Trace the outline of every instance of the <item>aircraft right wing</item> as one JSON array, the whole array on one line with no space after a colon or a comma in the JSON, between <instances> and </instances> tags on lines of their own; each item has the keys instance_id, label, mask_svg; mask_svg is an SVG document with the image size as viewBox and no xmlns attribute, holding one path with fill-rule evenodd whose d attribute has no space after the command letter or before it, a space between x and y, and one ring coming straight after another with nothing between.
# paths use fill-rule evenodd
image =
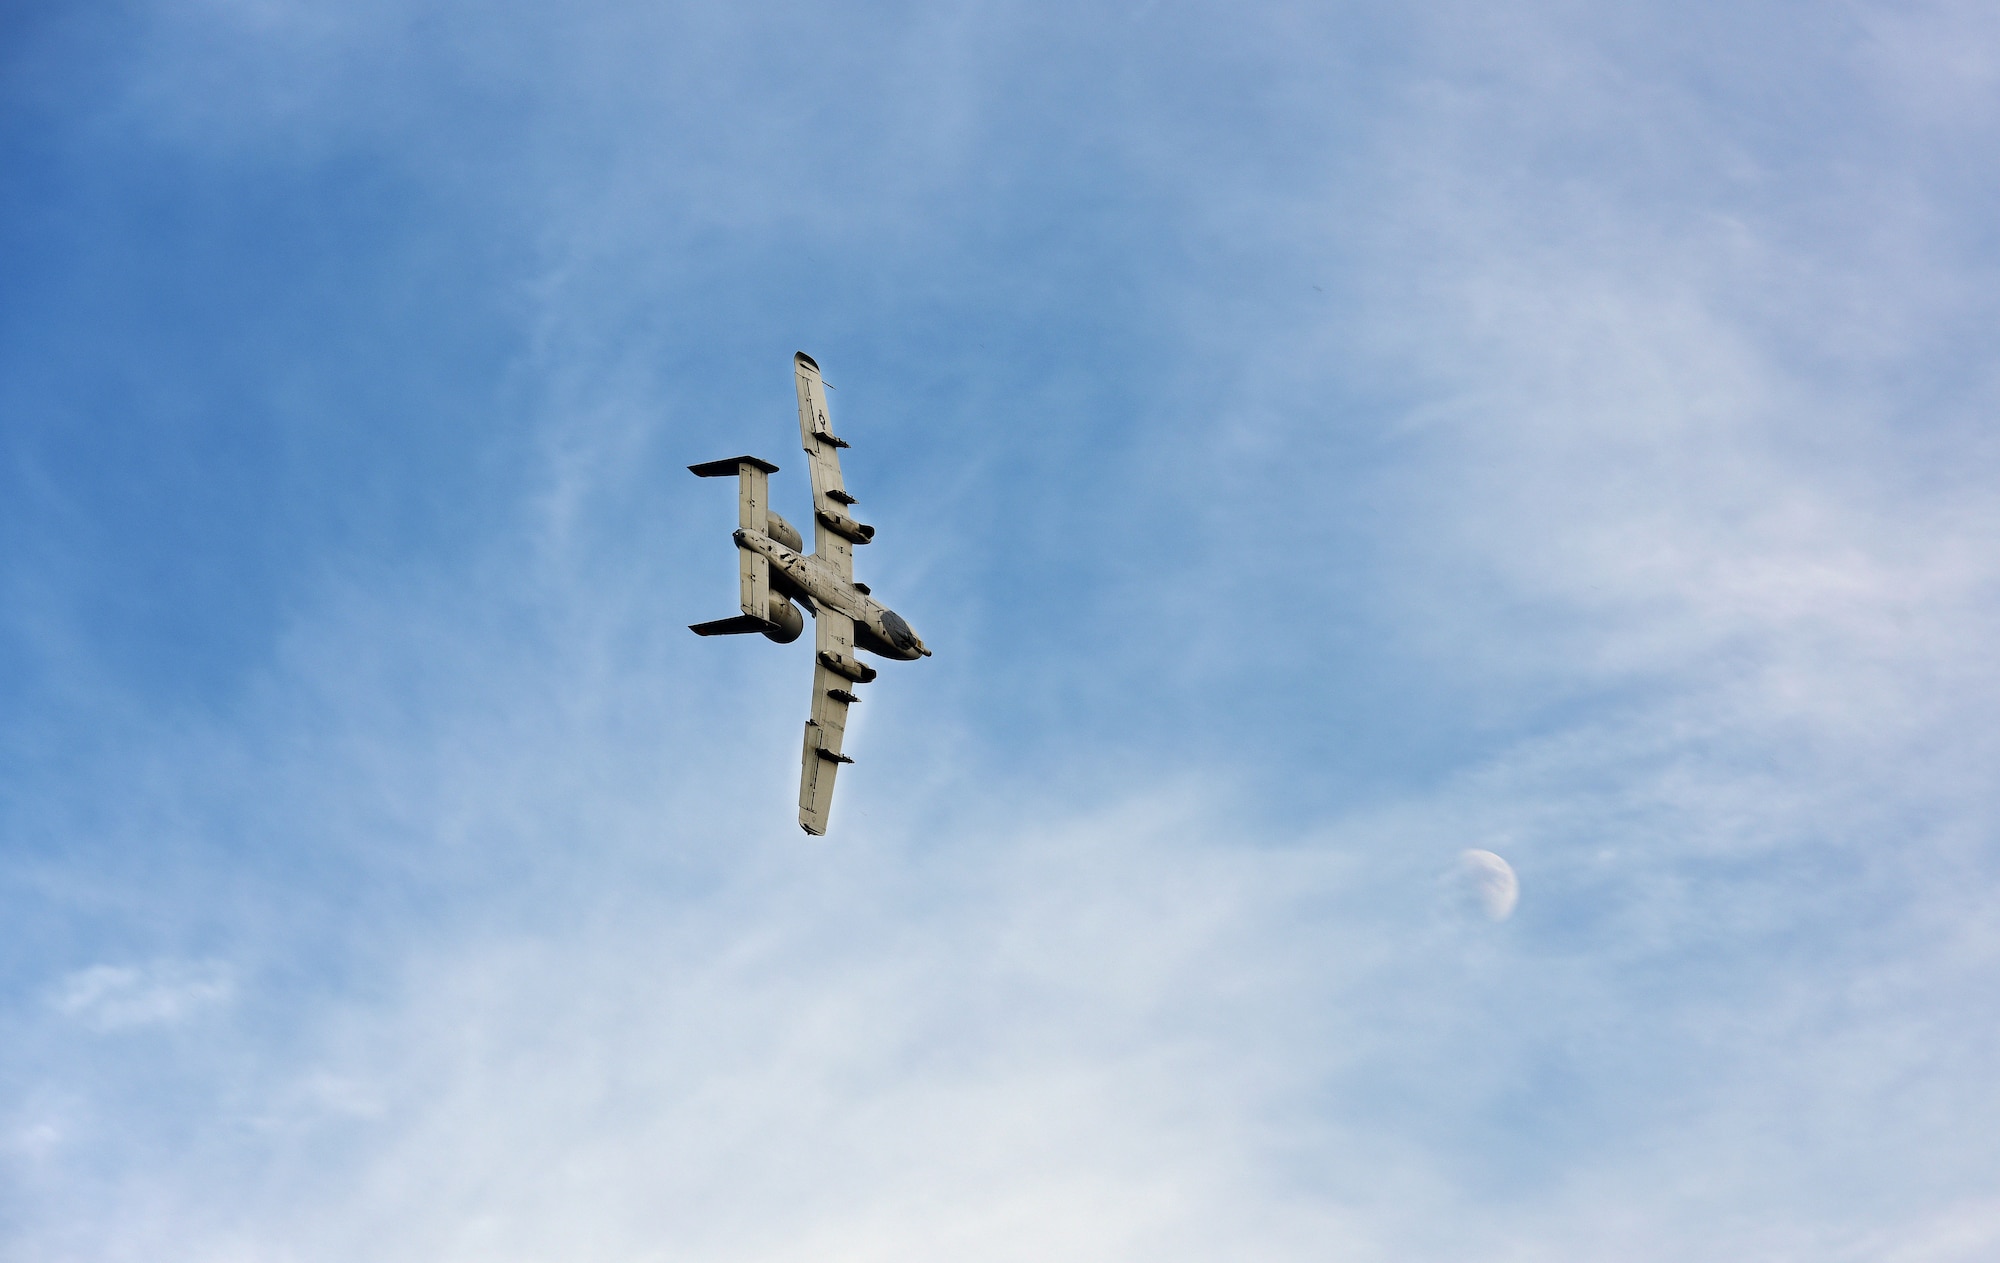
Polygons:
<instances>
[{"instance_id":1,"label":"aircraft right wing","mask_svg":"<svg viewBox=\"0 0 2000 1263\"><path fill-rule=\"evenodd\" d=\"M876 671L859 663L854 654L853 620L822 605L815 620L817 656L814 675L812 712L804 728L798 821L808 834L825 834L838 766L854 761L841 752L848 707L859 700L852 692L854 685L875 679Z\"/></svg>"},{"instance_id":2,"label":"aircraft right wing","mask_svg":"<svg viewBox=\"0 0 2000 1263\"><path fill-rule=\"evenodd\" d=\"M839 450L850 445L833 434L828 416L825 389L816 361L801 351L795 355L795 374L803 448L808 455L815 508L815 552L834 566L843 579L853 580L852 547L871 541L875 528L856 522L847 511L857 501L845 491L839 459Z\"/></svg>"}]
</instances>

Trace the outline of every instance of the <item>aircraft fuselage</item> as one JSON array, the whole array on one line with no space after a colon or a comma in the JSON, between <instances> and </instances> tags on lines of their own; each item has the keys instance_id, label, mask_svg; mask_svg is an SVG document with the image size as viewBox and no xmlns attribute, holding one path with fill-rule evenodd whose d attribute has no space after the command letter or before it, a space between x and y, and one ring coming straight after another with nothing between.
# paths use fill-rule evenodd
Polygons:
<instances>
[{"instance_id":1,"label":"aircraft fuselage","mask_svg":"<svg viewBox=\"0 0 2000 1263\"><path fill-rule=\"evenodd\" d=\"M733 537L738 548L760 554L771 562L771 586L789 598L803 597L814 606L829 609L854 621L856 647L895 660L913 661L931 654L905 620L871 597L863 586L846 580L816 555L803 554L767 535L738 528Z\"/></svg>"}]
</instances>

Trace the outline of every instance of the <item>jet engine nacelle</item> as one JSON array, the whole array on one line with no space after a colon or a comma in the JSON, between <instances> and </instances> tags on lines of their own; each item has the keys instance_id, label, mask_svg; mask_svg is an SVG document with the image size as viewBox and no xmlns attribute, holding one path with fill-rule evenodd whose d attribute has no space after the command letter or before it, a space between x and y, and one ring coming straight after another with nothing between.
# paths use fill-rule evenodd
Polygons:
<instances>
[{"instance_id":1,"label":"jet engine nacelle","mask_svg":"<svg viewBox=\"0 0 2000 1263\"><path fill-rule=\"evenodd\" d=\"M766 535L796 552L804 552L804 541L798 530L778 513L767 510Z\"/></svg>"},{"instance_id":2,"label":"jet engine nacelle","mask_svg":"<svg viewBox=\"0 0 2000 1263\"><path fill-rule=\"evenodd\" d=\"M776 592L770 592L767 615L770 626L764 629L762 635L777 643L787 644L799 638L804 629L804 617L800 610L785 597Z\"/></svg>"}]
</instances>

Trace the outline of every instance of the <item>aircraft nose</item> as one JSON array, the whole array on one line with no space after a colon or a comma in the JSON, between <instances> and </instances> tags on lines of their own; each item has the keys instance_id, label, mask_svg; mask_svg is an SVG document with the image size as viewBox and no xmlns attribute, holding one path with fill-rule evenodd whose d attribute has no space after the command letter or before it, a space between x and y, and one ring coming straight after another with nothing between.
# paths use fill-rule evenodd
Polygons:
<instances>
[{"instance_id":1,"label":"aircraft nose","mask_svg":"<svg viewBox=\"0 0 2000 1263\"><path fill-rule=\"evenodd\" d=\"M882 624L890 640L896 648L904 652L916 651L921 654L927 652L923 647L920 639L903 619L894 612L885 609L882 614Z\"/></svg>"},{"instance_id":2,"label":"aircraft nose","mask_svg":"<svg viewBox=\"0 0 2000 1263\"><path fill-rule=\"evenodd\" d=\"M882 617L882 626L889 640L899 654L904 656L906 660L932 656L932 652L906 621L892 611L884 609Z\"/></svg>"}]
</instances>

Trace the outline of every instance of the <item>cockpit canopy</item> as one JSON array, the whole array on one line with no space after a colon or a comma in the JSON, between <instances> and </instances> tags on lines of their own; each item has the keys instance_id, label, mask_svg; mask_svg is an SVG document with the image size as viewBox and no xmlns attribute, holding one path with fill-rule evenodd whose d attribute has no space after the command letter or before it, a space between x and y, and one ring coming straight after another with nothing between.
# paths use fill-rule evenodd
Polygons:
<instances>
[{"instance_id":1,"label":"cockpit canopy","mask_svg":"<svg viewBox=\"0 0 2000 1263\"><path fill-rule=\"evenodd\" d=\"M881 619L884 629L892 643L898 650L907 653L915 651L919 644L918 638L908 623L893 611L885 609L882 614Z\"/></svg>"}]
</instances>

